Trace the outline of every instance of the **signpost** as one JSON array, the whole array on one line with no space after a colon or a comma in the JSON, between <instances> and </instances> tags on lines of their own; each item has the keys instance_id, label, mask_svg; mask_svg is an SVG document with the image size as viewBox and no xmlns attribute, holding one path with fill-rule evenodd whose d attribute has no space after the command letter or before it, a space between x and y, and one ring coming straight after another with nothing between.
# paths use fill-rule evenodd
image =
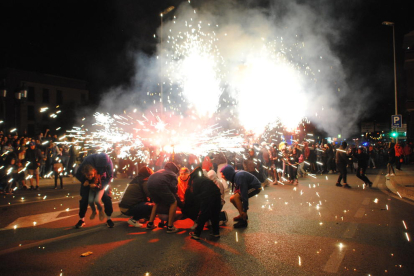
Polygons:
<instances>
[{"instance_id":1,"label":"signpost","mask_svg":"<svg viewBox=\"0 0 414 276\"><path fill-rule=\"evenodd\" d=\"M402 128L402 115L392 115L391 122L392 129L393 128Z\"/></svg>"}]
</instances>

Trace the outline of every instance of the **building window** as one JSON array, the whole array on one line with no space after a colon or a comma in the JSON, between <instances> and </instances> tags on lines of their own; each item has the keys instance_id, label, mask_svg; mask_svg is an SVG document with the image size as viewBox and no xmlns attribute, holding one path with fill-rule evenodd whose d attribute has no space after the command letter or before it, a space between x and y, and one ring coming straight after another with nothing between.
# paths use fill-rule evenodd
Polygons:
<instances>
[{"instance_id":1,"label":"building window","mask_svg":"<svg viewBox=\"0 0 414 276\"><path fill-rule=\"evenodd\" d=\"M41 102L45 103L49 103L49 89L43 89L43 98L42 96L43 101Z\"/></svg>"},{"instance_id":2,"label":"building window","mask_svg":"<svg viewBox=\"0 0 414 276\"><path fill-rule=\"evenodd\" d=\"M28 87L28 91L27 100L30 102L35 102L35 88L33 87Z\"/></svg>"},{"instance_id":3,"label":"building window","mask_svg":"<svg viewBox=\"0 0 414 276\"><path fill-rule=\"evenodd\" d=\"M61 90L57 90L56 97L56 104L58 105L62 105L63 103L63 97L62 92Z\"/></svg>"},{"instance_id":4,"label":"building window","mask_svg":"<svg viewBox=\"0 0 414 276\"><path fill-rule=\"evenodd\" d=\"M28 114L27 112L28 116L28 120L31 121L35 121L35 110L34 106L30 105L28 105Z\"/></svg>"}]
</instances>

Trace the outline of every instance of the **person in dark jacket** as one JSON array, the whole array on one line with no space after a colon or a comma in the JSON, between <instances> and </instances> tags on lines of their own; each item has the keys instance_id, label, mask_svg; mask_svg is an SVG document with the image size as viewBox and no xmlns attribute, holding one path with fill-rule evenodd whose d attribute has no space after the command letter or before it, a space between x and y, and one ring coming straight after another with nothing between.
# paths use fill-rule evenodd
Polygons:
<instances>
[{"instance_id":1,"label":"person in dark jacket","mask_svg":"<svg viewBox=\"0 0 414 276\"><path fill-rule=\"evenodd\" d=\"M111 160L106 153L100 153L87 156L83 161L78 170L75 176L81 183L81 187L80 191L81 199L79 203L79 215L80 219L74 228L79 228L85 226L84 218L87 210L88 204L90 186L84 186L84 182L89 178L83 173L83 167L89 164L96 169L97 174L101 181L102 188L105 192L103 194L101 199L104 205L105 213L107 217L107 225L109 228L113 228L114 224L111 218L113 211L112 203L110 186L110 182L113 176L113 165Z\"/></svg>"},{"instance_id":2,"label":"person in dark jacket","mask_svg":"<svg viewBox=\"0 0 414 276\"><path fill-rule=\"evenodd\" d=\"M39 169L41 161L43 157L40 150L36 148L36 144L34 142L30 142L29 147L26 152L25 159L26 162L30 162L28 166L28 171L29 175L32 175L32 178L30 178L30 183L32 191L33 189L38 190L39 188ZM36 180L36 188L34 188L33 183L33 178L37 179Z\"/></svg>"},{"instance_id":3,"label":"person in dark jacket","mask_svg":"<svg viewBox=\"0 0 414 276\"><path fill-rule=\"evenodd\" d=\"M193 239L198 240L200 239L200 235L204 227L205 223L209 220L211 221L212 233L211 235L216 238L220 238L219 229L219 219L221 208L221 193L219 188L213 181L206 177L204 175L201 167L197 167L190 175L190 179L192 191L194 196L200 203L200 212L197 219L197 226L193 232L189 232Z\"/></svg>"},{"instance_id":4,"label":"person in dark jacket","mask_svg":"<svg viewBox=\"0 0 414 276\"><path fill-rule=\"evenodd\" d=\"M336 158L335 158L337 170L339 171L339 174L336 186L341 187L342 187L341 181L343 180L344 186L346 188L350 188L352 187L347 184L347 168L346 168L348 160L347 149L347 144L344 140L341 145L336 151Z\"/></svg>"},{"instance_id":5,"label":"person in dark jacket","mask_svg":"<svg viewBox=\"0 0 414 276\"><path fill-rule=\"evenodd\" d=\"M367 153L364 152L363 148L358 148L357 154L355 154L355 156L358 162L357 173L356 171L356 176L363 181L364 181L364 183L370 187L372 187L372 183L373 184L368 178L365 173L368 166L369 157Z\"/></svg>"},{"instance_id":6,"label":"person in dark jacket","mask_svg":"<svg viewBox=\"0 0 414 276\"><path fill-rule=\"evenodd\" d=\"M163 169L156 172L149 177L147 185L151 198L154 203L152 210L151 215L146 228L149 230L156 228L157 227L153 224L157 211L158 205L164 205L169 206L169 212L167 229L167 233L174 233L178 231L173 224L175 217L177 206L176 193L177 195L177 175L179 171L178 167L172 162L168 162Z\"/></svg>"},{"instance_id":7,"label":"person in dark jacket","mask_svg":"<svg viewBox=\"0 0 414 276\"><path fill-rule=\"evenodd\" d=\"M154 172L150 168L145 166L140 169L137 176L131 181L125 190L121 200L120 199L119 205L121 213L128 216L132 216L132 218L128 220L128 224L129 224L135 227L140 227L143 225L138 222L138 220L144 218L149 219L153 206L150 202L150 195L147 186L147 182L149 178Z\"/></svg>"},{"instance_id":8,"label":"person in dark jacket","mask_svg":"<svg viewBox=\"0 0 414 276\"><path fill-rule=\"evenodd\" d=\"M390 143L387 151L388 153L388 159L387 168L388 174L385 176L395 176L395 173L393 165L394 164L396 159L395 152L395 147L393 143ZM391 172L392 170L392 174Z\"/></svg>"},{"instance_id":9,"label":"person in dark jacket","mask_svg":"<svg viewBox=\"0 0 414 276\"><path fill-rule=\"evenodd\" d=\"M233 226L236 228L247 227L248 225L247 218L248 220L247 212L249 205L248 199L253 196L260 193L262 189L260 181L253 175L243 170L237 171L230 165L226 165L225 167L221 169L221 173L224 179L231 182L234 188L234 193L229 199L239 212L239 216L232 219L238 222Z\"/></svg>"}]
</instances>

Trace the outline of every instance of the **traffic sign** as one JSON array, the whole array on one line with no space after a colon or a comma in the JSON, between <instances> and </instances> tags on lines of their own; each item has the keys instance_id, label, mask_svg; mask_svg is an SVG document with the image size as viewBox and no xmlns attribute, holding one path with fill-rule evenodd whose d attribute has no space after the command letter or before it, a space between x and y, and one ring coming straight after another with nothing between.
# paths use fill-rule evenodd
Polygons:
<instances>
[{"instance_id":1,"label":"traffic sign","mask_svg":"<svg viewBox=\"0 0 414 276\"><path fill-rule=\"evenodd\" d=\"M392 115L392 125L391 123L392 128L401 128L402 126L402 115Z\"/></svg>"}]
</instances>

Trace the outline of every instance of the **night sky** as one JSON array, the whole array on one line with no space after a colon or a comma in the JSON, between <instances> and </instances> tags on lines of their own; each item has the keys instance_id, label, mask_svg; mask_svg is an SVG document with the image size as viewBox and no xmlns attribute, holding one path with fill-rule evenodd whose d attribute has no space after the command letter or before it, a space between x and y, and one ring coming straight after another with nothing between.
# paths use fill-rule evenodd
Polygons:
<instances>
[{"instance_id":1,"label":"night sky","mask_svg":"<svg viewBox=\"0 0 414 276\"><path fill-rule=\"evenodd\" d=\"M128 86L135 73L134 53L142 52L148 55L154 54L157 41L153 36L160 24L160 12L171 5L177 6L184 1L175 0L165 1L158 0L142 1L133 0L111 1L72 1L16 1L0 1L1 20L0 67L8 67L81 79L88 81L93 100L112 87L121 86ZM325 0L313 1L296 1L317 10L329 4L329 11L343 24L340 37L332 42L332 49L340 58L348 74L349 81L360 80L373 91L378 91L378 97L389 109L393 109L393 77L392 28L382 25L383 20L396 22L396 41L398 64L398 77L400 84L400 98L404 97L403 80L404 82L403 65L404 53L402 46L404 34L414 30L414 1L388 1L366 0L330 1ZM279 1L234 1L250 7L266 8L270 2L276 3ZM191 1L195 7L210 1Z\"/></svg>"}]
</instances>

